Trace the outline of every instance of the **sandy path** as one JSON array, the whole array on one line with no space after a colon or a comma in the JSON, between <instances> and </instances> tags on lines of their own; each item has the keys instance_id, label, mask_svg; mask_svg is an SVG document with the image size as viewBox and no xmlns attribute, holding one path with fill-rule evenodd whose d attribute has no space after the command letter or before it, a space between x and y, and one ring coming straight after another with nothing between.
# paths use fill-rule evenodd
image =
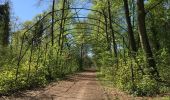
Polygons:
<instances>
[{"instance_id":1,"label":"sandy path","mask_svg":"<svg viewBox=\"0 0 170 100\"><path fill-rule=\"evenodd\" d=\"M18 98L17 96L5 98L5 100L11 99L14 100L107 100L107 98L102 88L99 83L96 79L96 73L92 71L87 71L85 72L79 73L73 76L71 76L66 80L58 82L58 83L56 82L49 85L47 87L36 90L29 90L23 93L19 94Z\"/></svg>"}]
</instances>

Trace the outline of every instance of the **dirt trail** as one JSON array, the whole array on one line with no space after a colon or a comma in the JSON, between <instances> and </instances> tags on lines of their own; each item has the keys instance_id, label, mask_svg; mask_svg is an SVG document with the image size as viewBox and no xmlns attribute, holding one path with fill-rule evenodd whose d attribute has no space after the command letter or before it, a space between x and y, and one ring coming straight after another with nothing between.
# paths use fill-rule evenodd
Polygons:
<instances>
[{"instance_id":1,"label":"dirt trail","mask_svg":"<svg viewBox=\"0 0 170 100\"><path fill-rule=\"evenodd\" d=\"M86 72L79 73L73 76L71 76L67 79L62 81L53 83L49 85L44 88L43 88L36 90L29 90L19 95L18 97L16 96L8 98L7 100L9 99L16 100L107 100L107 97L102 88L100 84L96 79L96 73L93 71L84 71Z\"/></svg>"}]
</instances>

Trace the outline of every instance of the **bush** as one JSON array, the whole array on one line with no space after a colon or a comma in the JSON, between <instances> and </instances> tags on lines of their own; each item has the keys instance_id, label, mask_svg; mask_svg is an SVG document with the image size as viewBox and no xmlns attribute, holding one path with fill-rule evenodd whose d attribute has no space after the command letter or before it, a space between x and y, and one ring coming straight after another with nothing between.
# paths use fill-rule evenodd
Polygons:
<instances>
[{"instance_id":1,"label":"bush","mask_svg":"<svg viewBox=\"0 0 170 100\"><path fill-rule=\"evenodd\" d=\"M142 80L137 84L137 88L135 94L137 95L144 96L148 96L155 95L159 93L159 86L156 80L152 79L151 79L149 75L144 75Z\"/></svg>"}]
</instances>

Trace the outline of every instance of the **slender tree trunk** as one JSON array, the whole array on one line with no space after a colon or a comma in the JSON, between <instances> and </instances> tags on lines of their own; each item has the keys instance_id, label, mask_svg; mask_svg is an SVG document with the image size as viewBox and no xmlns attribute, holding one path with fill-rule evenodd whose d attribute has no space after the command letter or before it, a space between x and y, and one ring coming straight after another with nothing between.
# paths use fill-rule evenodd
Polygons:
<instances>
[{"instance_id":1,"label":"slender tree trunk","mask_svg":"<svg viewBox=\"0 0 170 100\"><path fill-rule=\"evenodd\" d=\"M108 5L108 9L109 21L110 28L111 32L113 45L114 53L115 58L117 58L117 47L115 39L115 36L112 24L112 20L111 9L111 5L110 0L107 0Z\"/></svg>"},{"instance_id":2,"label":"slender tree trunk","mask_svg":"<svg viewBox=\"0 0 170 100\"><path fill-rule=\"evenodd\" d=\"M132 25L133 29L135 25L135 2L136 1L132 0Z\"/></svg>"},{"instance_id":3,"label":"slender tree trunk","mask_svg":"<svg viewBox=\"0 0 170 100\"><path fill-rule=\"evenodd\" d=\"M136 42L135 41L134 34L131 23L131 19L129 15L129 9L128 4L128 0L123 0L124 2L124 7L126 19L127 24L128 28L128 33L130 46L133 54L137 52Z\"/></svg>"},{"instance_id":4,"label":"slender tree trunk","mask_svg":"<svg viewBox=\"0 0 170 100\"><path fill-rule=\"evenodd\" d=\"M67 17L69 13L68 10L66 13L64 10L63 15L64 19L63 20L62 30L61 39L62 37L61 42L61 50L60 55L62 55L63 48L64 46L64 41L66 38L65 34L64 36L65 26L64 26L66 22L65 16L66 17ZM65 2L64 0L65 4L63 4L63 9L64 9L66 5L67 9L69 9L69 1L66 0Z\"/></svg>"},{"instance_id":5,"label":"slender tree trunk","mask_svg":"<svg viewBox=\"0 0 170 100\"><path fill-rule=\"evenodd\" d=\"M51 35L52 41L51 39L52 43L52 47L54 43L54 16L55 4L55 0L53 0L52 9L52 22L51 31Z\"/></svg>"},{"instance_id":6,"label":"slender tree trunk","mask_svg":"<svg viewBox=\"0 0 170 100\"><path fill-rule=\"evenodd\" d=\"M100 24L101 24L99 20L98 23L97 34L101 33L100 32ZM101 13L99 16L99 19L101 19Z\"/></svg>"},{"instance_id":7,"label":"slender tree trunk","mask_svg":"<svg viewBox=\"0 0 170 100\"><path fill-rule=\"evenodd\" d=\"M83 52L84 48L84 44L82 42L81 46L80 55L81 59L80 57L80 70L83 70L83 61L84 63L83 59L84 53Z\"/></svg>"},{"instance_id":8,"label":"slender tree trunk","mask_svg":"<svg viewBox=\"0 0 170 100\"><path fill-rule=\"evenodd\" d=\"M111 43L109 38L108 29L108 21L107 16L104 10L102 10L105 22L105 30L106 34L107 44L108 45L107 48L108 51L111 51Z\"/></svg>"},{"instance_id":9,"label":"slender tree trunk","mask_svg":"<svg viewBox=\"0 0 170 100\"><path fill-rule=\"evenodd\" d=\"M142 0L137 0L137 9L138 15L137 20L138 18L139 31L140 39L142 47L146 55L147 62L149 67L150 73L152 76L156 76L159 77L159 74L156 67L156 63L154 59L152 51L150 46L149 41L146 30L145 21L145 14L144 1Z\"/></svg>"},{"instance_id":10,"label":"slender tree trunk","mask_svg":"<svg viewBox=\"0 0 170 100\"><path fill-rule=\"evenodd\" d=\"M66 0L63 0L62 11L61 19L60 28L59 41L58 45L59 44L60 47L61 43L62 36L64 29L63 28L64 16L65 10L64 9L66 4Z\"/></svg>"},{"instance_id":11,"label":"slender tree trunk","mask_svg":"<svg viewBox=\"0 0 170 100\"><path fill-rule=\"evenodd\" d=\"M131 50L130 49L131 52L129 53L133 55L131 56L135 59L136 59L136 55L137 51L136 42L135 43L134 33L132 28L131 19L129 13L129 7L128 0L123 0L124 4L124 8L126 20L128 29L128 35L130 48ZM134 81L134 69L132 64L132 60L130 57L131 61L131 68L130 66L131 72L131 77L132 85L133 85L132 89L134 92L135 87L134 89L135 86Z\"/></svg>"},{"instance_id":12,"label":"slender tree trunk","mask_svg":"<svg viewBox=\"0 0 170 100\"><path fill-rule=\"evenodd\" d=\"M27 84L29 81L31 68L32 59L33 49L33 38L32 40L31 43L32 41L31 46L30 55L29 62L29 66L27 67L29 67L28 71L27 80Z\"/></svg>"}]
</instances>

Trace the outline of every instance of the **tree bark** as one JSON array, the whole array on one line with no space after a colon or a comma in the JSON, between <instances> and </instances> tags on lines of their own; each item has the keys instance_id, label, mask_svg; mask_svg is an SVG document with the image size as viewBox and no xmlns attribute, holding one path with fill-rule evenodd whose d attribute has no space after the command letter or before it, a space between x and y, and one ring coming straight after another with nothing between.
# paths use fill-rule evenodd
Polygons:
<instances>
[{"instance_id":1,"label":"tree bark","mask_svg":"<svg viewBox=\"0 0 170 100\"><path fill-rule=\"evenodd\" d=\"M111 9L111 5L110 0L107 0L108 5L108 9L109 21L110 28L111 32L113 45L114 53L115 58L117 58L117 47L115 39L115 36L112 24L112 20Z\"/></svg>"},{"instance_id":2,"label":"tree bark","mask_svg":"<svg viewBox=\"0 0 170 100\"><path fill-rule=\"evenodd\" d=\"M135 43L134 33L132 28L131 19L129 15L129 9L128 4L128 0L123 0L124 2L124 7L126 19L127 24L128 28L128 29L129 43L133 54L137 52L136 41Z\"/></svg>"},{"instance_id":3,"label":"tree bark","mask_svg":"<svg viewBox=\"0 0 170 100\"><path fill-rule=\"evenodd\" d=\"M0 21L2 21L2 25L0 27L2 27L2 31L1 36L2 34L1 38L1 40L2 38L1 43L3 47L7 47L9 43L9 34L10 36L9 30L10 32L10 26L9 28L10 24L9 26L10 22L10 11L9 4L7 1L4 5L0 5L0 10L1 8L0 13L2 15Z\"/></svg>"},{"instance_id":4,"label":"tree bark","mask_svg":"<svg viewBox=\"0 0 170 100\"><path fill-rule=\"evenodd\" d=\"M55 4L55 0L53 0L52 9L52 22L51 31L51 35L52 39L51 37L52 41L51 39L52 43L52 47L54 43L54 16Z\"/></svg>"},{"instance_id":5,"label":"tree bark","mask_svg":"<svg viewBox=\"0 0 170 100\"><path fill-rule=\"evenodd\" d=\"M138 18L137 16L139 30L139 34L142 47L146 55L146 59L148 64L149 71L152 76L156 76L159 77L159 74L156 67L156 63L154 59L152 51L150 46L149 41L146 30L145 19L145 14L144 1L142 0L137 0L137 8Z\"/></svg>"}]
</instances>

